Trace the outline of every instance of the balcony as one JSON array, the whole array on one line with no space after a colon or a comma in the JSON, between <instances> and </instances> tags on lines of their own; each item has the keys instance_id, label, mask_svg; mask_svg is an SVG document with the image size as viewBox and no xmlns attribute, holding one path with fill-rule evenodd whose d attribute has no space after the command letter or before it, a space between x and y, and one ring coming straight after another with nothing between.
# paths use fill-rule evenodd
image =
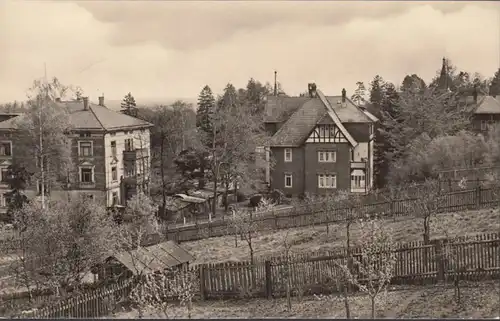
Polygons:
<instances>
[{"instance_id":1,"label":"balcony","mask_svg":"<svg viewBox=\"0 0 500 321\"><path fill-rule=\"evenodd\" d=\"M351 162L351 169L365 169L367 167L367 163L365 162Z\"/></svg>"},{"instance_id":2,"label":"balcony","mask_svg":"<svg viewBox=\"0 0 500 321\"><path fill-rule=\"evenodd\" d=\"M123 153L123 160L126 161L134 161L148 156L148 150L145 148L141 148L143 149L124 150Z\"/></svg>"}]
</instances>

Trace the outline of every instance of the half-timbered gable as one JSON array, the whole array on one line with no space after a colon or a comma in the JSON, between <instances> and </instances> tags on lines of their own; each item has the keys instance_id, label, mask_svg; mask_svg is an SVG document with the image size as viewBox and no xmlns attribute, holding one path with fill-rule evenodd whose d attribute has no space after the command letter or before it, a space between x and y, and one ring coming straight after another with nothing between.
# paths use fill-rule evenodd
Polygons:
<instances>
[{"instance_id":1,"label":"half-timbered gable","mask_svg":"<svg viewBox=\"0 0 500 321\"><path fill-rule=\"evenodd\" d=\"M338 127L333 124L318 124L314 129L312 133L311 133L306 141L308 143L348 143L348 141L341 131L340 131Z\"/></svg>"}]
</instances>

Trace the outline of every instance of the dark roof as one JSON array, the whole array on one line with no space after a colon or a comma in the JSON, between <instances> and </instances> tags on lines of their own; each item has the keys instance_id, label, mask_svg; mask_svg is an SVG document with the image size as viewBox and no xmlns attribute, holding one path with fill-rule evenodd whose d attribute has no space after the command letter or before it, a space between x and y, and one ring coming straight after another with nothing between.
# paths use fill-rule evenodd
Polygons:
<instances>
[{"instance_id":1,"label":"dark roof","mask_svg":"<svg viewBox=\"0 0 500 321\"><path fill-rule=\"evenodd\" d=\"M62 107L66 107L69 111L70 115L70 122L73 128L77 130L103 130L105 131L132 128L144 128L153 126L152 124L143 120L123 114L119 112L111 110L105 107L90 103L87 110L84 110L83 103L82 101L73 101L69 102L60 102L56 104ZM22 115L0 122L0 129L16 129L16 122L24 115Z\"/></svg>"},{"instance_id":2,"label":"dark roof","mask_svg":"<svg viewBox=\"0 0 500 321\"><path fill-rule=\"evenodd\" d=\"M301 103L283 125L267 143L271 146L276 146L287 147L300 146L318 123L325 120L325 117L330 118L339 128L350 142L353 146L357 144L349 133L342 124L351 122L370 123L374 122L373 115L369 115L347 98L344 104L341 103L342 96L326 96L326 101L322 100L323 95L318 89L318 98L309 98L303 100L304 97L292 97L298 100L293 103ZM271 105L269 110L273 110L276 106ZM288 110L292 107L283 107ZM276 99L281 99L281 97L273 97ZM289 101L294 100L289 98ZM295 108L296 104L292 106Z\"/></svg>"},{"instance_id":3,"label":"dark roof","mask_svg":"<svg viewBox=\"0 0 500 321\"><path fill-rule=\"evenodd\" d=\"M147 273L151 273L156 271L160 271L177 266L184 263L192 262L195 258L189 253L173 241L168 241L147 247L142 247L132 251L126 251L118 253L112 256L134 274Z\"/></svg>"},{"instance_id":4,"label":"dark roof","mask_svg":"<svg viewBox=\"0 0 500 321\"><path fill-rule=\"evenodd\" d=\"M491 96L485 96L481 98L478 98L478 102L477 107L474 112L476 114L500 114L500 103L495 97Z\"/></svg>"}]
</instances>

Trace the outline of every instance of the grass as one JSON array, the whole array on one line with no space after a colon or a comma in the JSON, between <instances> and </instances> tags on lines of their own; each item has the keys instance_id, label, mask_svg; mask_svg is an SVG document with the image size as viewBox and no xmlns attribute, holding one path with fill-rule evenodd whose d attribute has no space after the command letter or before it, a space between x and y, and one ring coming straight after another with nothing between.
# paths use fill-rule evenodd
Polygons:
<instances>
[{"instance_id":1,"label":"grass","mask_svg":"<svg viewBox=\"0 0 500 321\"><path fill-rule=\"evenodd\" d=\"M410 289L396 289L388 293L385 303L377 306L376 317L381 318L492 318L500 316L500 286L498 282L472 283L468 284L462 288L462 303L459 307L454 300L454 289L450 287L418 287ZM191 318L293 318L345 318L344 304L341 298L337 296L332 296L319 300L314 297L305 297L300 301L293 297L292 311L286 311L286 299L276 299L270 300L262 299L194 302L191 314ZM353 318L370 318L370 306L369 299L365 296L358 295L351 298L350 310ZM187 318L187 312L185 308L173 304L167 310L168 318ZM129 311L116 314L114 318L136 318L138 314L134 311ZM150 312L144 316L148 318L163 318L164 316Z\"/></svg>"},{"instance_id":2,"label":"grass","mask_svg":"<svg viewBox=\"0 0 500 321\"><path fill-rule=\"evenodd\" d=\"M336 249L344 246L346 237L344 224L330 224L328 236L325 226L307 227L296 228L285 230L256 232L252 242L255 257L261 256L280 255L284 250L283 241L288 232L287 241L292 244L291 253L303 253ZM496 232L500 231L500 209L484 209L482 210L440 214L431 219L431 238L444 236L442 231L445 227L449 236L462 235L471 235ZM249 260L249 246L238 237L238 247L235 247L235 236L226 236L181 243L185 249L195 256L196 261L192 263L211 263L231 261L242 261ZM385 227L392 229L394 241L399 242L408 242L422 240L423 227L422 219L404 217L397 220L387 219ZM351 239L354 246L361 232L358 224L354 224L351 228Z\"/></svg>"}]
</instances>

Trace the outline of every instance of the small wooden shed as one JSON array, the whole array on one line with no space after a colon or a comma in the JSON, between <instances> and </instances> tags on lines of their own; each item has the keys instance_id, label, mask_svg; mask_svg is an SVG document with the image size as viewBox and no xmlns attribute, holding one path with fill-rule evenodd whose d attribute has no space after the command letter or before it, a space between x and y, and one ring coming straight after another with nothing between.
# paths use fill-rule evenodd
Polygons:
<instances>
[{"instance_id":1,"label":"small wooden shed","mask_svg":"<svg viewBox=\"0 0 500 321\"><path fill-rule=\"evenodd\" d=\"M156 272L160 272L175 268L180 269L187 269L189 265L195 258L183 248L173 241L166 241L154 245L133 250L120 252L107 257L97 270L98 278L100 281L105 280L118 280L141 274L148 274Z\"/></svg>"}]
</instances>

